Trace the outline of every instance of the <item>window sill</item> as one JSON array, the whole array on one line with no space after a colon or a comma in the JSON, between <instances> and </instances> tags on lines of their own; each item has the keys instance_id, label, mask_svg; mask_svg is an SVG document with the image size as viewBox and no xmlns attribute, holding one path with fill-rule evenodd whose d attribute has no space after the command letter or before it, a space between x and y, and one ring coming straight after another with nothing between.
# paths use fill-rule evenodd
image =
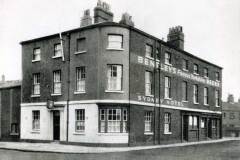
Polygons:
<instances>
[{"instance_id":1,"label":"window sill","mask_svg":"<svg viewBox=\"0 0 240 160\"><path fill-rule=\"evenodd\" d=\"M147 97L154 97L154 95L144 95Z\"/></svg>"},{"instance_id":2,"label":"window sill","mask_svg":"<svg viewBox=\"0 0 240 160\"><path fill-rule=\"evenodd\" d=\"M31 95L32 98L36 97L40 97L40 95Z\"/></svg>"},{"instance_id":3,"label":"window sill","mask_svg":"<svg viewBox=\"0 0 240 160\"><path fill-rule=\"evenodd\" d=\"M120 51L124 51L124 49L122 48L108 48L105 50L111 50Z\"/></svg>"},{"instance_id":4,"label":"window sill","mask_svg":"<svg viewBox=\"0 0 240 160\"><path fill-rule=\"evenodd\" d=\"M173 66L173 65L168 63L164 63L164 64L169 66Z\"/></svg>"},{"instance_id":5,"label":"window sill","mask_svg":"<svg viewBox=\"0 0 240 160\"><path fill-rule=\"evenodd\" d=\"M198 105L200 103L196 102L193 102L193 104Z\"/></svg>"},{"instance_id":6,"label":"window sill","mask_svg":"<svg viewBox=\"0 0 240 160\"><path fill-rule=\"evenodd\" d=\"M168 100L172 100L172 98L164 97L164 99Z\"/></svg>"},{"instance_id":7,"label":"window sill","mask_svg":"<svg viewBox=\"0 0 240 160\"><path fill-rule=\"evenodd\" d=\"M193 73L194 75L199 76L199 73Z\"/></svg>"},{"instance_id":8,"label":"window sill","mask_svg":"<svg viewBox=\"0 0 240 160\"><path fill-rule=\"evenodd\" d=\"M128 136L128 133L97 133L98 136Z\"/></svg>"},{"instance_id":9,"label":"window sill","mask_svg":"<svg viewBox=\"0 0 240 160\"><path fill-rule=\"evenodd\" d=\"M173 133L171 132L164 132L165 135L171 135Z\"/></svg>"},{"instance_id":10,"label":"window sill","mask_svg":"<svg viewBox=\"0 0 240 160\"><path fill-rule=\"evenodd\" d=\"M55 59L58 58L62 58L62 56L54 56L51 58Z\"/></svg>"},{"instance_id":11,"label":"window sill","mask_svg":"<svg viewBox=\"0 0 240 160\"><path fill-rule=\"evenodd\" d=\"M83 51L77 51L74 53L75 55L82 54L86 53L88 51L85 50Z\"/></svg>"},{"instance_id":12,"label":"window sill","mask_svg":"<svg viewBox=\"0 0 240 160\"><path fill-rule=\"evenodd\" d=\"M209 79L209 77L205 76L204 77L204 78Z\"/></svg>"},{"instance_id":13,"label":"window sill","mask_svg":"<svg viewBox=\"0 0 240 160\"><path fill-rule=\"evenodd\" d=\"M18 136L20 134L18 133L10 133L11 136Z\"/></svg>"},{"instance_id":14,"label":"window sill","mask_svg":"<svg viewBox=\"0 0 240 160\"><path fill-rule=\"evenodd\" d=\"M73 135L85 135L85 132L84 131L80 132L81 131L77 132L74 132Z\"/></svg>"},{"instance_id":15,"label":"window sill","mask_svg":"<svg viewBox=\"0 0 240 160\"><path fill-rule=\"evenodd\" d=\"M83 91L75 91L74 94L85 94L87 92Z\"/></svg>"},{"instance_id":16,"label":"window sill","mask_svg":"<svg viewBox=\"0 0 240 160\"><path fill-rule=\"evenodd\" d=\"M187 103L189 102L185 100L181 100L183 101L182 102Z\"/></svg>"},{"instance_id":17,"label":"window sill","mask_svg":"<svg viewBox=\"0 0 240 160\"><path fill-rule=\"evenodd\" d=\"M50 95L53 96L61 96L63 94L59 93L59 94L54 93Z\"/></svg>"},{"instance_id":18,"label":"window sill","mask_svg":"<svg viewBox=\"0 0 240 160\"><path fill-rule=\"evenodd\" d=\"M40 134L40 130L32 130L31 133L33 133Z\"/></svg>"},{"instance_id":19,"label":"window sill","mask_svg":"<svg viewBox=\"0 0 240 160\"><path fill-rule=\"evenodd\" d=\"M39 62L41 59L37 60L32 60L33 64L35 62Z\"/></svg>"},{"instance_id":20,"label":"window sill","mask_svg":"<svg viewBox=\"0 0 240 160\"><path fill-rule=\"evenodd\" d=\"M110 90L105 90L106 93L124 93L124 91L120 91Z\"/></svg>"},{"instance_id":21,"label":"window sill","mask_svg":"<svg viewBox=\"0 0 240 160\"><path fill-rule=\"evenodd\" d=\"M152 132L144 132L144 135L154 135L154 133Z\"/></svg>"},{"instance_id":22,"label":"window sill","mask_svg":"<svg viewBox=\"0 0 240 160\"><path fill-rule=\"evenodd\" d=\"M222 81L219 80L217 80L215 81L220 83Z\"/></svg>"},{"instance_id":23,"label":"window sill","mask_svg":"<svg viewBox=\"0 0 240 160\"><path fill-rule=\"evenodd\" d=\"M218 108L222 106L214 106Z\"/></svg>"},{"instance_id":24,"label":"window sill","mask_svg":"<svg viewBox=\"0 0 240 160\"><path fill-rule=\"evenodd\" d=\"M184 70L183 71L188 72L190 71L186 69L182 69Z\"/></svg>"},{"instance_id":25,"label":"window sill","mask_svg":"<svg viewBox=\"0 0 240 160\"><path fill-rule=\"evenodd\" d=\"M209 106L209 104L204 104L204 106Z\"/></svg>"}]
</instances>

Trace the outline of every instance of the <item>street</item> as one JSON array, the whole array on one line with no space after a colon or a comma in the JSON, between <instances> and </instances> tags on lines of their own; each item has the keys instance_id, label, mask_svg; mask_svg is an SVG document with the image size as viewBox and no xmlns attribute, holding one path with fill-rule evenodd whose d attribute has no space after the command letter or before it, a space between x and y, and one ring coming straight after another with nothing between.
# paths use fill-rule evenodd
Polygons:
<instances>
[{"instance_id":1,"label":"street","mask_svg":"<svg viewBox=\"0 0 240 160\"><path fill-rule=\"evenodd\" d=\"M110 153L88 154L71 154L51 153L29 152L25 152L9 150L0 150L0 160L58 160L56 159L63 160L95 160L93 159L102 160L175 160L173 159L182 160L240 160L240 141L226 141L226 142L207 144L202 144L191 146L178 147L168 148L156 149L146 150L134 151L114 153Z\"/></svg>"}]
</instances>

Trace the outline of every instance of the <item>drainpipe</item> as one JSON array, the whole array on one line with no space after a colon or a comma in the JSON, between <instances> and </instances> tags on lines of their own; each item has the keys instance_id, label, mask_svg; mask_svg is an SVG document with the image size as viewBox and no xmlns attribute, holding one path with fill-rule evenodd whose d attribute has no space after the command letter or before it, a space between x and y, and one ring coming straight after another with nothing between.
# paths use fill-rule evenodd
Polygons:
<instances>
[{"instance_id":1,"label":"drainpipe","mask_svg":"<svg viewBox=\"0 0 240 160\"><path fill-rule=\"evenodd\" d=\"M158 68L159 74L159 95L158 100L159 98L158 102L159 100L159 118L158 127L159 131L158 138L158 142L160 145L160 133L161 135L160 128L161 127L160 120L161 115L160 112L160 104L161 106L160 102L162 102L160 100L161 96L160 98L161 88L161 78L160 74L161 68L161 58L160 60L161 56L159 56L159 64ZM161 55L162 51L162 45L160 42L159 49L159 55Z\"/></svg>"},{"instance_id":2,"label":"drainpipe","mask_svg":"<svg viewBox=\"0 0 240 160\"><path fill-rule=\"evenodd\" d=\"M68 43L68 50L67 55L68 53L67 62L67 76L68 74L67 79L67 121L66 136L66 142L68 142L69 128L69 105L70 89L70 43L71 37L70 33L67 33Z\"/></svg>"}]
</instances>

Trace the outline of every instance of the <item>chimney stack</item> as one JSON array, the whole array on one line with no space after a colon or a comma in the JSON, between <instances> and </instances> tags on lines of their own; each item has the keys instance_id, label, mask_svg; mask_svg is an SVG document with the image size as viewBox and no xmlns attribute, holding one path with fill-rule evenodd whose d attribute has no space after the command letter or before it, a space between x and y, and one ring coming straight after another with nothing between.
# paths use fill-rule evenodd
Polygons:
<instances>
[{"instance_id":1,"label":"chimney stack","mask_svg":"<svg viewBox=\"0 0 240 160\"><path fill-rule=\"evenodd\" d=\"M228 103L232 103L233 105L234 101L234 97L233 94L229 94L227 100Z\"/></svg>"},{"instance_id":2,"label":"chimney stack","mask_svg":"<svg viewBox=\"0 0 240 160\"><path fill-rule=\"evenodd\" d=\"M167 42L172 45L179 49L184 50L184 35L183 31L182 26L175 26L177 27L170 28L169 31L167 38Z\"/></svg>"},{"instance_id":3,"label":"chimney stack","mask_svg":"<svg viewBox=\"0 0 240 160\"><path fill-rule=\"evenodd\" d=\"M120 22L118 23L128 25L130 26L133 26L134 28L134 22L132 20L132 15L131 17L128 13L124 13L122 16L122 18Z\"/></svg>"},{"instance_id":4,"label":"chimney stack","mask_svg":"<svg viewBox=\"0 0 240 160\"><path fill-rule=\"evenodd\" d=\"M94 9L94 23L99 23L109 21L113 21L113 14L110 10L110 5L105 2L103 2L100 0L98 0L97 6Z\"/></svg>"},{"instance_id":5,"label":"chimney stack","mask_svg":"<svg viewBox=\"0 0 240 160\"><path fill-rule=\"evenodd\" d=\"M88 9L84 11L84 14L82 18L81 17L81 22L80 27L84 27L92 24L92 17L90 15L90 10Z\"/></svg>"},{"instance_id":6,"label":"chimney stack","mask_svg":"<svg viewBox=\"0 0 240 160\"><path fill-rule=\"evenodd\" d=\"M0 82L3 83L5 82L5 75L2 75L1 80Z\"/></svg>"}]
</instances>

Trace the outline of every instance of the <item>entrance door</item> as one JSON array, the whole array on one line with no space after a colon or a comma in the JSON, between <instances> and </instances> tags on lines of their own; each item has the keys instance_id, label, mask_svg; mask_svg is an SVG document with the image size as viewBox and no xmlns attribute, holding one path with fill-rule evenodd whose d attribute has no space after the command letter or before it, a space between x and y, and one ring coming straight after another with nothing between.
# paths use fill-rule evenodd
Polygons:
<instances>
[{"instance_id":1,"label":"entrance door","mask_svg":"<svg viewBox=\"0 0 240 160\"><path fill-rule=\"evenodd\" d=\"M56 111L58 110L54 111L53 112L53 140L60 140L60 111Z\"/></svg>"},{"instance_id":2,"label":"entrance door","mask_svg":"<svg viewBox=\"0 0 240 160\"><path fill-rule=\"evenodd\" d=\"M212 126L211 119L208 119L208 137L211 138L212 138Z\"/></svg>"},{"instance_id":3,"label":"entrance door","mask_svg":"<svg viewBox=\"0 0 240 160\"><path fill-rule=\"evenodd\" d=\"M186 141L188 141L188 123L189 125L188 120L188 116L186 115L184 115L183 120L183 139Z\"/></svg>"}]
</instances>

